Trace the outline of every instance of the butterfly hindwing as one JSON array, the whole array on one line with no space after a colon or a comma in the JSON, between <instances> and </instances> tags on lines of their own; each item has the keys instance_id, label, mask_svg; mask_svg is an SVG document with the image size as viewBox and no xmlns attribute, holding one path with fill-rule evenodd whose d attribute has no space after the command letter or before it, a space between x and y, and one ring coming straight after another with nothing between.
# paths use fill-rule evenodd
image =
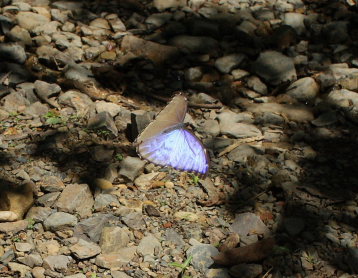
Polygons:
<instances>
[{"instance_id":1,"label":"butterfly hindwing","mask_svg":"<svg viewBox=\"0 0 358 278\"><path fill-rule=\"evenodd\" d=\"M177 94L172 100L158 115L155 120L146 127L138 137L135 142L137 149L137 153L143 158L155 164L163 166L170 166L176 169L185 171L194 172L200 175L204 175L208 172L209 166L209 159L206 151L199 139L191 132L183 127L183 123L187 109L187 99L181 94Z\"/></svg>"},{"instance_id":2,"label":"butterfly hindwing","mask_svg":"<svg viewBox=\"0 0 358 278\"><path fill-rule=\"evenodd\" d=\"M206 151L197 137L189 131L183 128L175 129L169 132L160 134L142 142L138 147L138 151L142 157L156 164L163 166L170 166L179 170L196 172L201 175L205 175L208 170L208 159Z\"/></svg>"}]
</instances>

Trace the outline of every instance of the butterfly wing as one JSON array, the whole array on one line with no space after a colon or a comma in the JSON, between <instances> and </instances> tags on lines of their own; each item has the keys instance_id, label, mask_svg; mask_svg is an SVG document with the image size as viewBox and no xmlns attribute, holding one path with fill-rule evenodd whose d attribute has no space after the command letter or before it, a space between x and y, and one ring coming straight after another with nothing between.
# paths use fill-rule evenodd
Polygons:
<instances>
[{"instance_id":1,"label":"butterfly wing","mask_svg":"<svg viewBox=\"0 0 358 278\"><path fill-rule=\"evenodd\" d=\"M156 164L163 166L170 166L178 170L194 172L200 175L206 175L209 168L209 159L206 151L199 139L192 133L184 128L180 128L161 133L151 137L138 145L137 149L139 154L144 158Z\"/></svg>"},{"instance_id":2,"label":"butterfly wing","mask_svg":"<svg viewBox=\"0 0 358 278\"><path fill-rule=\"evenodd\" d=\"M183 122L186 114L187 108L187 100L185 96L181 94L177 94L161 112L157 116L154 121L149 124L136 139L136 143L139 144L144 141L163 132L168 129L173 127Z\"/></svg>"}]
</instances>

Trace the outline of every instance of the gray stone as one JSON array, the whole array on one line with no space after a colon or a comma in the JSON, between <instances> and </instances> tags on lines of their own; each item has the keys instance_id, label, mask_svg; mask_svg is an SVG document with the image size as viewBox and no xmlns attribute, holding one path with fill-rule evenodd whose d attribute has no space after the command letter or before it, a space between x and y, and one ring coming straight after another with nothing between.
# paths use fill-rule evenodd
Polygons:
<instances>
[{"instance_id":1,"label":"gray stone","mask_svg":"<svg viewBox=\"0 0 358 278\"><path fill-rule=\"evenodd\" d=\"M153 6L160 11L164 11L163 10L175 8L176 9L182 7L184 7L186 4L186 0L154 0L153 2Z\"/></svg>"},{"instance_id":2,"label":"gray stone","mask_svg":"<svg viewBox=\"0 0 358 278\"><path fill-rule=\"evenodd\" d=\"M70 214L63 212L58 212L51 214L44 222L44 226L46 230L55 231L56 231L72 227L76 225L77 223L77 218L74 216Z\"/></svg>"},{"instance_id":3,"label":"gray stone","mask_svg":"<svg viewBox=\"0 0 358 278\"><path fill-rule=\"evenodd\" d=\"M305 227L305 223L304 219L295 217L288 217L284 219L284 226L285 230L289 233L290 236L296 236L303 231L304 227Z\"/></svg>"},{"instance_id":4,"label":"gray stone","mask_svg":"<svg viewBox=\"0 0 358 278\"><path fill-rule=\"evenodd\" d=\"M193 81L199 81L203 75L203 71L202 71L201 67L190 67L192 68L188 68L185 72L185 76L186 80Z\"/></svg>"},{"instance_id":5,"label":"gray stone","mask_svg":"<svg viewBox=\"0 0 358 278\"><path fill-rule=\"evenodd\" d=\"M130 247L125 247L117 250L116 253L106 254L101 254L96 257L95 264L101 267L109 269L115 269L123 266L129 263L135 256L136 248L137 247L134 246Z\"/></svg>"},{"instance_id":6,"label":"gray stone","mask_svg":"<svg viewBox=\"0 0 358 278\"><path fill-rule=\"evenodd\" d=\"M252 68L254 72L272 85L277 85L286 81L292 81L297 79L296 71L294 65L293 60L290 58L276 51L267 50L267 51L261 53L259 57L253 64Z\"/></svg>"},{"instance_id":7,"label":"gray stone","mask_svg":"<svg viewBox=\"0 0 358 278\"><path fill-rule=\"evenodd\" d=\"M129 276L123 272L121 271L117 271L113 270L112 272L111 270L111 274L113 278L130 278L130 276Z\"/></svg>"},{"instance_id":8,"label":"gray stone","mask_svg":"<svg viewBox=\"0 0 358 278\"><path fill-rule=\"evenodd\" d=\"M51 16L53 20L58 21L64 24L69 21L67 21L69 17L70 11L62 11L59 9L51 9Z\"/></svg>"},{"instance_id":9,"label":"gray stone","mask_svg":"<svg viewBox=\"0 0 358 278\"><path fill-rule=\"evenodd\" d=\"M26 114L31 116L35 118L39 116L45 115L49 110L48 106L45 106L47 105L40 103L42 102L37 101L37 102L31 104L30 106L26 107L25 111L24 111Z\"/></svg>"},{"instance_id":10,"label":"gray stone","mask_svg":"<svg viewBox=\"0 0 358 278\"><path fill-rule=\"evenodd\" d=\"M97 57L103 52L107 49L106 48L104 45L100 45L98 46L93 46L89 47L84 50L85 54L85 57L88 59L93 59Z\"/></svg>"},{"instance_id":11,"label":"gray stone","mask_svg":"<svg viewBox=\"0 0 358 278\"><path fill-rule=\"evenodd\" d=\"M80 222L75 226L75 236L81 237L82 235L86 235L91 241L95 242L99 242L101 235L102 231L106 225L108 225L113 222L114 223L119 220L114 216L110 214L95 214L95 215Z\"/></svg>"},{"instance_id":12,"label":"gray stone","mask_svg":"<svg viewBox=\"0 0 358 278\"><path fill-rule=\"evenodd\" d=\"M287 91L286 91L288 95L299 101L305 102L309 101L313 101L317 96L319 92L319 87L315 80L313 78L309 77L304 77L294 82L288 87Z\"/></svg>"},{"instance_id":13,"label":"gray stone","mask_svg":"<svg viewBox=\"0 0 358 278\"><path fill-rule=\"evenodd\" d=\"M29 32L25 29L17 25L16 25L6 34L8 38L12 41L21 43L25 45L32 45L32 39Z\"/></svg>"},{"instance_id":14,"label":"gray stone","mask_svg":"<svg viewBox=\"0 0 358 278\"><path fill-rule=\"evenodd\" d=\"M64 276L64 278L86 278L86 275L81 273L79 273L72 275Z\"/></svg>"},{"instance_id":15,"label":"gray stone","mask_svg":"<svg viewBox=\"0 0 358 278\"><path fill-rule=\"evenodd\" d=\"M21 258L17 258L17 259L19 262L24 264L32 268L36 266L41 266L43 264L43 260L41 256L40 255L36 253L31 253L33 254L25 255L27 256Z\"/></svg>"},{"instance_id":16,"label":"gray stone","mask_svg":"<svg viewBox=\"0 0 358 278\"><path fill-rule=\"evenodd\" d=\"M342 87L343 89L354 90L358 89L358 68L348 68L348 64L333 64L329 66L329 70L325 72L318 75L318 80L321 86L321 87L325 88L333 86L333 85Z\"/></svg>"},{"instance_id":17,"label":"gray stone","mask_svg":"<svg viewBox=\"0 0 358 278\"><path fill-rule=\"evenodd\" d=\"M257 277L262 273L263 269L262 265L256 264L239 264L230 268L229 272L233 277L248 278L253 278Z\"/></svg>"},{"instance_id":18,"label":"gray stone","mask_svg":"<svg viewBox=\"0 0 358 278\"><path fill-rule=\"evenodd\" d=\"M49 256L45 258L44 257L44 261L43 266L47 269L49 269L53 271L60 271L60 272L64 271L68 269L68 266L71 261L70 257L63 255L55 255L53 256Z\"/></svg>"},{"instance_id":19,"label":"gray stone","mask_svg":"<svg viewBox=\"0 0 358 278\"><path fill-rule=\"evenodd\" d=\"M299 13L285 13L283 23L286 25L288 25L295 29L298 34L302 34L307 31L306 30L304 22L306 17L306 15Z\"/></svg>"},{"instance_id":20,"label":"gray stone","mask_svg":"<svg viewBox=\"0 0 358 278\"><path fill-rule=\"evenodd\" d=\"M71 252L73 253L76 258L81 259L85 259L93 257L97 255L101 252L101 248L96 244L82 239L78 239L80 240L75 244L70 247Z\"/></svg>"},{"instance_id":21,"label":"gray stone","mask_svg":"<svg viewBox=\"0 0 358 278\"><path fill-rule=\"evenodd\" d=\"M221 123L220 121L220 126L221 134L226 135L232 136L236 138L247 138L251 137L262 136L261 132L255 125L242 123Z\"/></svg>"},{"instance_id":22,"label":"gray stone","mask_svg":"<svg viewBox=\"0 0 358 278\"><path fill-rule=\"evenodd\" d=\"M255 76L251 76L253 77L248 78L247 82L247 86L251 89L258 93L262 95L267 95L268 92L267 87L258 77Z\"/></svg>"},{"instance_id":23,"label":"gray stone","mask_svg":"<svg viewBox=\"0 0 358 278\"><path fill-rule=\"evenodd\" d=\"M59 96L59 103L65 105L67 105L74 108L76 111L78 115L83 116L87 115L93 108L93 103L89 96L78 91L74 90L70 90Z\"/></svg>"},{"instance_id":24,"label":"gray stone","mask_svg":"<svg viewBox=\"0 0 358 278\"><path fill-rule=\"evenodd\" d=\"M123 216L122 217L122 221L129 227L133 229L141 229L145 227L146 225L141 212L131 212Z\"/></svg>"},{"instance_id":25,"label":"gray stone","mask_svg":"<svg viewBox=\"0 0 358 278\"><path fill-rule=\"evenodd\" d=\"M358 93L344 89L340 89L342 90L334 90L330 92L327 98L327 99L330 103L344 112L347 117L356 122L358 122Z\"/></svg>"},{"instance_id":26,"label":"gray stone","mask_svg":"<svg viewBox=\"0 0 358 278\"><path fill-rule=\"evenodd\" d=\"M18 232L26 229L28 225L28 221L24 220L21 220L13 222L8 222L0 223L0 232L5 233L18 233Z\"/></svg>"},{"instance_id":27,"label":"gray stone","mask_svg":"<svg viewBox=\"0 0 358 278\"><path fill-rule=\"evenodd\" d=\"M228 155L228 159L231 161L233 161L245 164L248 160L250 158L255 157L258 155L254 148L249 145L243 144L232 150Z\"/></svg>"},{"instance_id":28,"label":"gray stone","mask_svg":"<svg viewBox=\"0 0 358 278\"><path fill-rule=\"evenodd\" d=\"M9 262L8 265L11 271L15 273L15 272L19 272L21 277L26 277L26 274L30 272L31 270L31 268L25 265L14 262Z\"/></svg>"},{"instance_id":29,"label":"gray stone","mask_svg":"<svg viewBox=\"0 0 358 278\"><path fill-rule=\"evenodd\" d=\"M219 124L216 120L210 119L209 120L205 120L205 121L202 125L202 127L203 133L207 134L213 137L214 137L218 136L220 132L220 128Z\"/></svg>"},{"instance_id":30,"label":"gray stone","mask_svg":"<svg viewBox=\"0 0 358 278\"><path fill-rule=\"evenodd\" d=\"M62 192L56 204L57 208L62 211L72 213L78 213L81 217L85 217L91 215L92 207L94 203L93 197L89 187L87 184L68 184Z\"/></svg>"},{"instance_id":31,"label":"gray stone","mask_svg":"<svg viewBox=\"0 0 358 278\"><path fill-rule=\"evenodd\" d=\"M52 192L54 193L49 193L42 196L37 199L37 203L46 207L52 207L52 206L56 201L58 197L60 194L60 192Z\"/></svg>"},{"instance_id":32,"label":"gray stone","mask_svg":"<svg viewBox=\"0 0 358 278\"><path fill-rule=\"evenodd\" d=\"M83 5L83 3L82 2L72 1L56 1L51 3L52 6L61 10L69 10L71 11L78 10L82 9Z\"/></svg>"},{"instance_id":33,"label":"gray stone","mask_svg":"<svg viewBox=\"0 0 358 278\"><path fill-rule=\"evenodd\" d=\"M34 33L37 35L51 35L52 37L56 38L56 35L58 35L58 29L61 24L59 22L55 21L52 21L44 25L40 25L35 27L32 31L32 33ZM59 49L61 50L60 47ZM55 40L57 39L53 39ZM57 43L56 44L57 46Z\"/></svg>"},{"instance_id":34,"label":"gray stone","mask_svg":"<svg viewBox=\"0 0 358 278\"><path fill-rule=\"evenodd\" d=\"M17 251L22 252L27 252L31 251L34 247L34 245L26 242L15 242L15 247Z\"/></svg>"},{"instance_id":35,"label":"gray stone","mask_svg":"<svg viewBox=\"0 0 358 278\"><path fill-rule=\"evenodd\" d=\"M218 47L218 43L215 39L208 37L200 36L178 35L169 40L170 44L175 46L182 50L183 52L188 53L200 53L202 54L215 52L216 51Z\"/></svg>"},{"instance_id":36,"label":"gray stone","mask_svg":"<svg viewBox=\"0 0 358 278\"><path fill-rule=\"evenodd\" d=\"M266 236L270 234L270 231L262 221L259 216L253 213L248 212L246 213L237 214L234 221L230 227L230 230L244 237L254 234L262 234Z\"/></svg>"},{"instance_id":37,"label":"gray stone","mask_svg":"<svg viewBox=\"0 0 358 278\"><path fill-rule=\"evenodd\" d=\"M44 176L42 180L40 182L41 189L45 192L55 192L62 191L65 187L64 182L63 184L62 179L56 176L52 176L46 175L48 176Z\"/></svg>"},{"instance_id":38,"label":"gray stone","mask_svg":"<svg viewBox=\"0 0 358 278\"><path fill-rule=\"evenodd\" d=\"M120 168L119 175L125 176L126 177L130 180L133 181L139 174L143 169L146 163L146 162L140 159L141 158L127 156L127 157L122 160L120 164Z\"/></svg>"},{"instance_id":39,"label":"gray stone","mask_svg":"<svg viewBox=\"0 0 358 278\"><path fill-rule=\"evenodd\" d=\"M170 13L156 13L152 14L146 18L145 23L149 25L150 28L158 28L162 26L168 22L172 17L172 14Z\"/></svg>"},{"instance_id":40,"label":"gray stone","mask_svg":"<svg viewBox=\"0 0 358 278\"><path fill-rule=\"evenodd\" d=\"M130 241L131 238L133 237L132 232L130 232L128 228L124 227L104 227L102 231L100 242L101 249L104 254L114 253L121 248L126 247Z\"/></svg>"},{"instance_id":41,"label":"gray stone","mask_svg":"<svg viewBox=\"0 0 358 278\"><path fill-rule=\"evenodd\" d=\"M48 24L50 21L50 19L43 15L31 12L25 12L20 12L16 15L16 19L19 26L29 31L32 31L35 27Z\"/></svg>"},{"instance_id":42,"label":"gray stone","mask_svg":"<svg viewBox=\"0 0 358 278\"><path fill-rule=\"evenodd\" d=\"M22 64L25 63L27 57L23 46L17 43L1 43L0 46L0 58L4 60L12 61L16 63Z\"/></svg>"},{"instance_id":43,"label":"gray stone","mask_svg":"<svg viewBox=\"0 0 358 278\"><path fill-rule=\"evenodd\" d=\"M109 102L103 101L97 101L95 104L96 109L97 113L106 112L107 112L113 117L114 117L121 113L124 109L123 107L117 104Z\"/></svg>"},{"instance_id":44,"label":"gray stone","mask_svg":"<svg viewBox=\"0 0 358 278\"><path fill-rule=\"evenodd\" d=\"M111 15L107 15L106 18L108 21L111 27L114 32L122 32L126 31L126 27L120 18L119 19L117 14L109 14Z\"/></svg>"},{"instance_id":45,"label":"gray stone","mask_svg":"<svg viewBox=\"0 0 358 278\"><path fill-rule=\"evenodd\" d=\"M100 211L104 209L109 206L119 206L120 204L116 196L115 195L107 194L100 194L96 196L94 204L94 208L96 211Z\"/></svg>"},{"instance_id":46,"label":"gray stone","mask_svg":"<svg viewBox=\"0 0 358 278\"><path fill-rule=\"evenodd\" d=\"M244 61L245 57L245 55L241 54L233 54L225 56L218 58L215 62L215 66L220 72L224 73L228 73L232 70L237 67Z\"/></svg>"},{"instance_id":47,"label":"gray stone","mask_svg":"<svg viewBox=\"0 0 358 278\"><path fill-rule=\"evenodd\" d=\"M215 247L209 244L197 244L188 249L186 253L187 253L187 257L192 256L192 260L191 263L195 269L203 273L207 272L209 268L214 262L212 258L213 256L217 256L220 252Z\"/></svg>"},{"instance_id":48,"label":"gray stone","mask_svg":"<svg viewBox=\"0 0 358 278\"><path fill-rule=\"evenodd\" d=\"M258 115L255 119L255 124L264 125L275 125L279 126L282 125L285 121L283 117L276 113L269 112L265 112L260 115Z\"/></svg>"},{"instance_id":49,"label":"gray stone","mask_svg":"<svg viewBox=\"0 0 358 278\"><path fill-rule=\"evenodd\" d=\"M45 278L45 269L42 267L35 267L31 270L33 271L31 272L34 277L35 278Z\"/></svg>"},{"instance_id":50,"label":"gray stone","mask_svg":"<svg viewBox=\"0 0 358 278\"><path fill-rule=\"evenodd\" d=\"M105 129L111 132L114 136L118 136L118 130L114 121L113 122L113 118L109 112L105 111L103 111L91 117L88 122L88 128L93 129Z\"/></svg>"},{"instance_id":51,"label":"gray stone","mask_svg":"<svg viewBox=\"0 0 358 278\"><path fill-rule=\"evenodd\" d=\"M152 256L156 253L161 249L161 245L159 241L154 235L150 234L141 239L141 240L137 248L137 253L143 257L148 255Z\"/></svg>"}]
</instances>

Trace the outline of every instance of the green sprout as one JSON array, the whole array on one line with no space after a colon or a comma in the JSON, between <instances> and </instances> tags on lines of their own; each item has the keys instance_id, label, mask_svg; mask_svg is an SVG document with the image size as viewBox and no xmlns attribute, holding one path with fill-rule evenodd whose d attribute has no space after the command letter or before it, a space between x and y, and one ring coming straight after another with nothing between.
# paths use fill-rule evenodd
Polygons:
<instances>
[{"instance_id":1,"label":"green sprout","mask_svg":"<svg viewBox=\"0 0 358 278\"><path fill-rule=\"evenodd\" d=\"M169 265L173 267L177 267L181 269L179 276L181 278L190 278L190 276L186 276L185 273L186 270L193 258L193 257L191 254L184 262L184 263L180 264L182 263L173 262L169 264Z\"/></svg>"},{"instance_id":2,"label":"green sprout","mask_svg":"<svg viewBox=\"0 0 358 278\"><path fill-rule=\"evenodd\" d=\"M119 153L118 152L115 156L115 160L120 161L124 160L123 159L123 155Z\"/></svg>"},{"instance_id":3,"label":"green sprout","mask_svg":"<svg viewBox=\"0 0 358 278\"><path fill-rule=\"evenodd\" d=\"M28 223L27 228L31 230L35 229L34 228L35 220L33 218L29 218L28 220L27 218Z\"/></svg>"},{"instance_id":4,"label":"green sprout","mask_svg":"<svg viewBox=\"0 0 358 278\"><path fill-rule=\"evenodd\" d=\"M64 118L57 113L53 111L49 111L43 116L46 120L46 123L50 125L63 124L65 124L65 122Z\"/></svg>"},{"instance_id":5,"label":"green sprout","mask_svg":"<svg viewBox=\"0 0 358 278\"><path fill-rule=\"evenodd\" d=\"M190 174L192 181L195 185L198 185L198 183L200 179L199 177L194 174Z\"/></svg>"}]
</instances>

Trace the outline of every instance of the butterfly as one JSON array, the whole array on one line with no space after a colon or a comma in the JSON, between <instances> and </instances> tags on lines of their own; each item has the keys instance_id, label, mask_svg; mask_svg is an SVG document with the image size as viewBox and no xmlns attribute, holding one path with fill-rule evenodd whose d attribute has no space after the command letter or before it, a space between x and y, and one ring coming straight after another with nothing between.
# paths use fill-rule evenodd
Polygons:
<instances>
[{"instance_id":1,"label":"butterfly","mask_svg":"<svg viewBox=\"0 0 358 278\"><path fill-rule=\"evenodd\" d=\"M209 169L209 157L206 150L201 142L192 132L185 128L184 120L187 110L187 100L185 96L180 93L173 97L173 98L167 105L147 127L142 132L136 139L134 144L140 157L153 163L162 166L169 166L178 170L192 172L200 176L205 176Z\"/></svg>"}]
</instances>

